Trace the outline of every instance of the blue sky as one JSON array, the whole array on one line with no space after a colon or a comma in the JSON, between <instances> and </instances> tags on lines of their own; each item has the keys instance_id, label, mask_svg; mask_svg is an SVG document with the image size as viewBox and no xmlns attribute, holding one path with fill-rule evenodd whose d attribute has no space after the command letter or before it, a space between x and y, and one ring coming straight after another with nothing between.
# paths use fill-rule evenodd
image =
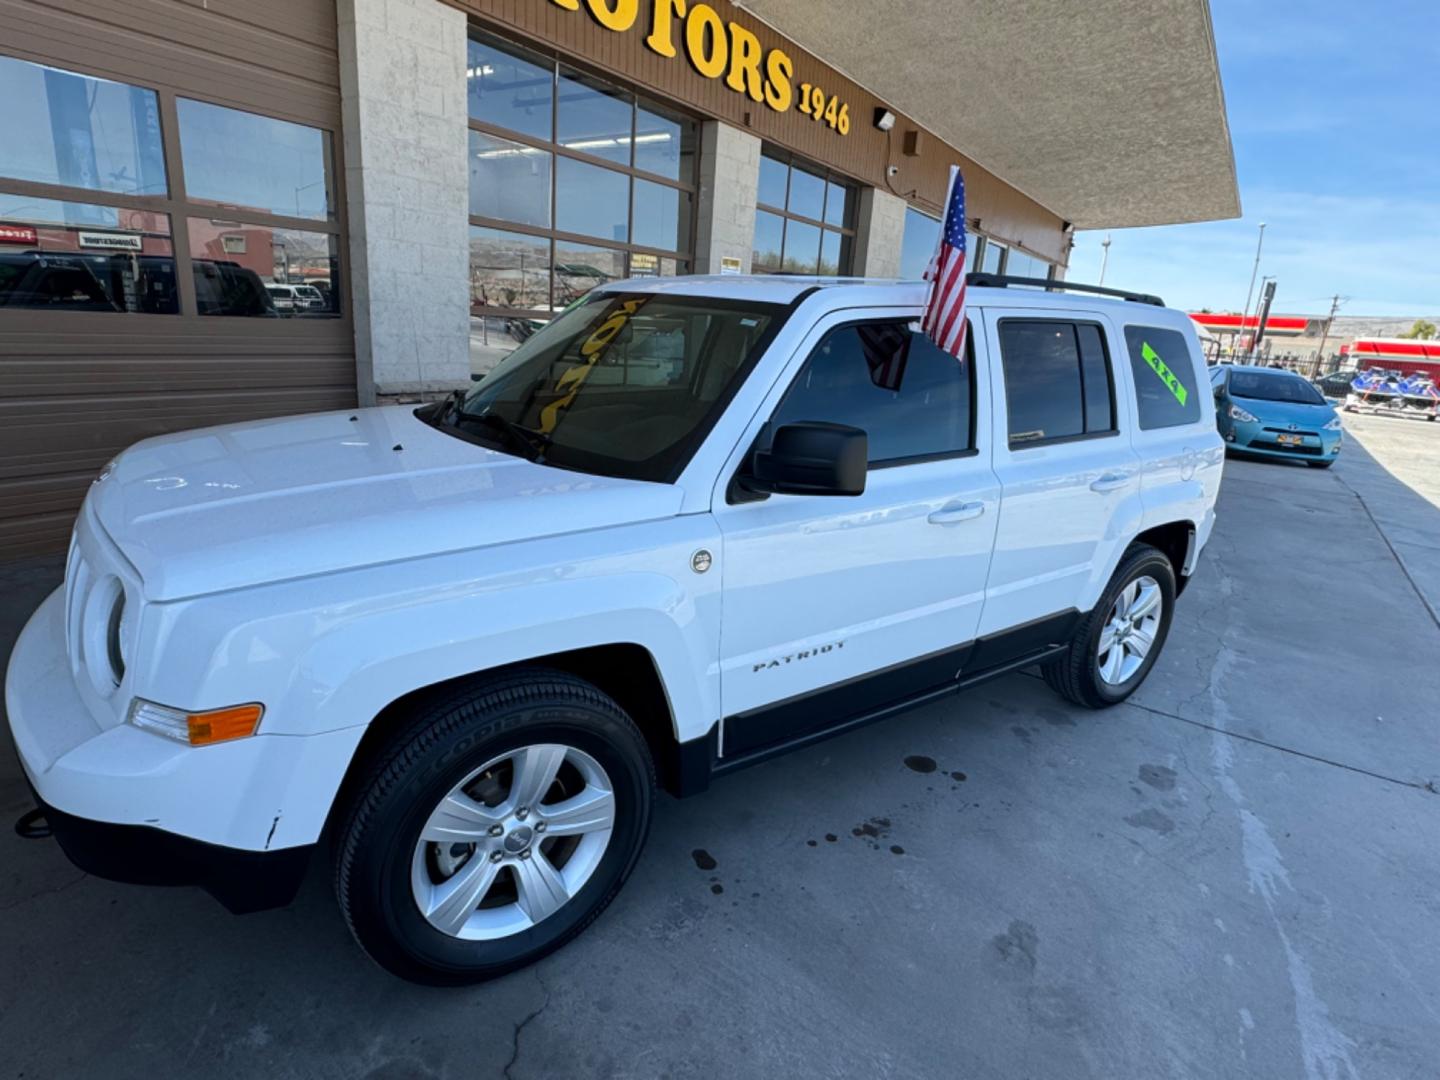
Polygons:
<instances>
[{"instance_id":1,"label":"blue sky","mask_svg":"<svg viewBox=\"0 0 1440 1080\"><path fill-rule=\"evenodd\" d=\"M1381 2L1210 0L1240 187L1243 218L1226 222L1113 231L1105 284L1154 291L1176 306L1238 311L1243 306L1254 260L1258 222L1267 222L1260 272L1277 276L1276 312L1324 314L1334 292L1346 297L1342 315L1432 315L1440 311L1440 0ZM1097 281L1105 232L1078 232L1067 276L1076 281Z\"/></svg>"}]
</instances>

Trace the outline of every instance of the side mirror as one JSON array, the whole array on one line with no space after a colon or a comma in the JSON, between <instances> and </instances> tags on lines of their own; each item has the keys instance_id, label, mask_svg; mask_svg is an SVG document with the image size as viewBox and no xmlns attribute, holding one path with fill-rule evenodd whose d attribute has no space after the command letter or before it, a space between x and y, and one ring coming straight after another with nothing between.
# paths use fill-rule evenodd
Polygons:
<instances>
[{"instance_id":1,"label":"side mirror","mask_svg":"<svg viewBox=\"0 0 1440 1080\"><path fill-rule=\"evenodd\" d=\"M839 424L824 422L800 422L785 425L776 430L769 450L754 454L751 489L782 494L844 496L861 495L865 489L868 455L868 437L863 430Z\"/></svg>"}]
</instances>

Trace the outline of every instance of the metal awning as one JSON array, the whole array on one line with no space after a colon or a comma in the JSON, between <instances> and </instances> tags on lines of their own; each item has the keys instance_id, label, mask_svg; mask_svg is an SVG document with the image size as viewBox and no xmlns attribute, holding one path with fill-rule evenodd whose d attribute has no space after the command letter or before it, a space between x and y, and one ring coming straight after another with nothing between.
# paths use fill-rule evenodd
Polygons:
<instances>
[{"instance_id":1,"label":"metal awning","mask_svg":"<svg viewBox=\"0 0 1440 1080\"><path fill-rule=\"evenodd\" d=\"M1240 215L1239 193L1207 0L1035 0L1005 4L978 0L903 0L878 5L869 0L737 0L738 4L849 76L1078 228L1113 228L1232 218Z\"/></svg>"}]
</instances>

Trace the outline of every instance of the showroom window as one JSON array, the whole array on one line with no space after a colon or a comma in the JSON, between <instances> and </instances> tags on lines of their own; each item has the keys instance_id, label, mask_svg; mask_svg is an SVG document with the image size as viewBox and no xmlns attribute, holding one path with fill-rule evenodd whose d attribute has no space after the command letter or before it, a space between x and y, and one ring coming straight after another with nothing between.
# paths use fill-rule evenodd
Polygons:
<instances>
[{"instance_id":1,"label":"showroom window","mask_svg":"<svg viewBox=\"0 0 1440 1080\"><path fill-rule=\"evenodd\" d=\"M821 167L785 159L778 150L765 149L761 155L752 269L757 273L778 272L832 276L850 273L857 188Z\"/></svg>"},{"instance_id":2,"label":"showroom window","mask_svg":"<svg viewBox=\"0 0 1440 1080\"><path fill-rule=\"evenodd\" d=\"M917 280L922 278L936 250L942 224L940 220L913 208L907 208L902 240L900 278L908 280ZM967 242L973 247L974 239L967 236Z\"/></svg>"},{"instance_id":3,"label":"showroom window","mask_svg":"<svg viewBox=\"0 0 1440 1080\"><path fill-rule=\"evenodd\" d=\"M692 258L698 124L614 84L484 35L469 41L466 81L469 118L471 349L473 375L483 374L554 312L563 309L600 284L625 277L672 276L688 272Z\"/></svg>"},{"instance_id":4,"label":"showroom window","mask_svg":"<svg viewBox=\"0 0 1440 1080\"><path fill-rule=\"evenodd\" d=\"M1051 264L1046 261L1012 246L1008 253L1004 274L1009 276L1046 279L1050 276Z\"/></svg>"},{"instance_id":5,"label":"showroom window","mask_svg":"<svg viewBox=\"0 0 1440 1080\"><path fill-rule=\"evenodd\" d=\"M973 264L979 271L995 274L1000 274L1004 273L1005 258L1008 252L1007 247L983 236L973 256Z\"/></svg>"},{"instance_id":6,"label":"showroom window","mask_svg":"<svg viewBox=\"0 0 1440 1080\"><path fill-rule=\"evenodd\" d=\"M174 315L333 318L341 314L339 259L341 236L330 131L0 55L0 100L10 105L0 115L0 308Z\"/></svg>"}]
</instances>

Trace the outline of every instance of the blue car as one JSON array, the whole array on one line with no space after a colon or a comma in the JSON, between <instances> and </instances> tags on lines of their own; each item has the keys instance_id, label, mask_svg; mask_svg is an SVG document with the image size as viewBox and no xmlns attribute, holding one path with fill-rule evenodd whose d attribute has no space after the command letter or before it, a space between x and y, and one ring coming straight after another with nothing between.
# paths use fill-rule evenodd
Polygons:
<instances>
[{"instance_id":1,"label":"blue car","mask_svg":"<svg viewBox=\"0 0 1440 1080\"><path fill-rule=\"evenodd\" d=\"M1341 418L1315 387L1301 376L1287 371L1257 367L1232 365L1212 368L1211 376L1216 406L1217 425L1229 451L1297 460L1318 468L1329 468L1340 452L1342 439Z\"/></svg>"}]
</instances>

